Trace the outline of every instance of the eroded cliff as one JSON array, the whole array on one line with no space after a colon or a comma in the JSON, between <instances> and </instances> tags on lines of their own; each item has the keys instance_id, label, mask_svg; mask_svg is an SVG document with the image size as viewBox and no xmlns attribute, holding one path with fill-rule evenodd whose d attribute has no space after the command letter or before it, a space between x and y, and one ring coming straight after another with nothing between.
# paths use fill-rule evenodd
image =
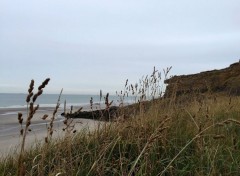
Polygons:
<instances>
[{"instance_id":1,"label":"eroded cliff","mask_svg":"<svg viewBox=\"0 0 240 176\"><path fill-rule=\"evenodd\" d=\"M217 92L224 92L236 95L240 95L240 62L239 62L232 64L228 67L223 69L217 70L207 71L195 74L189 75L174 76L164 82L169 85L167 85L165 95L168 97L174 94L179 95L193 93Z\"/></svg>"}]
</instances>

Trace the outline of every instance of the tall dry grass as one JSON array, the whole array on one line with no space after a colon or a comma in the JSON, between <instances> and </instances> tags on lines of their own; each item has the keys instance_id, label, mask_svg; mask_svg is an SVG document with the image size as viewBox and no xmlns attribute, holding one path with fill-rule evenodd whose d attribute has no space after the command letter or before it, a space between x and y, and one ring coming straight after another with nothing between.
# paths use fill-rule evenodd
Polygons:
<instances>
[{"instance_id":1,"label":"tall dry grass","mask_svg":"<svg viewBox=\"0 0 240 176\"><path fill-rule=\"evenodd\" d=\"M23 124L24 120L21 113L18 113L18 119L19 123L21 126L20 134L22 135L22 140L20 152L18 159L18 171L17 175L21 176L26 174L26 170L25 161L24 163L25 157L24 152L26 139L27 135L28 132L32 130L30 129L31 123L31 121L34 115L38 109L39 107L39 105L34 106L37 99L43 92L43 90L48 83L50 79L48 77L38 88L37 94L36 92L35 94L33 93L34 87L34 80L31 80L31 82L29 86L28 93L26 100L27 106L27 117L25 123L25 127L24 129ZM44 118L47 116L45 115L43 116L45 116Z\"/></svg>"},{"instance_id":2,"label":"tall dry grass","mask_svg":"<svg viewBox=\"0 0 240 176\"><path fill-rule=\"evenodd\" d=\"M119 120L100 126L93 131L83 130L76 133L72 133L61 139L49 140L47 144L43 145L39 144L34 148L30 150L24 150L24 165L25 175L130 175L213 175L238 175L240 172L240 143L239 139L240 131L240 97L216 94L211 93L199 95L200 94L183 95L180 97L172 96L168 98L162 96L162 80L161 75L155 68L153 72L150 76L143 77L137 84L130 84L127 80L124 89L119 93L120 101L124 104L125 97L132 95L136 102L133 106L132 104L130 113L124 115L125 119L120 121ZM9 156L1 160L0 169L1 175L15 175L19 169L19 166L15 156ZM111 102L106 95L105 100L106 109L108 108ZM168 73L170 69L167 69L163 72ZM166 73L163 77L167 77Z\"/></svg>"}]
</instances>

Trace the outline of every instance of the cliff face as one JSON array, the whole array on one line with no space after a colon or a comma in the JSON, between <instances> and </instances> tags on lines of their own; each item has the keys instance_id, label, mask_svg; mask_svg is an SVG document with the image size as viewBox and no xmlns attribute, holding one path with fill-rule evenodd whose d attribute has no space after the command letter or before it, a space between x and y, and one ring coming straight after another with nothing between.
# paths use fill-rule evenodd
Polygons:
<instances>
[{"instance_id":1,"label":"cliff face","mask_svg":"<svg viewBox=\"0 0 240 176\"><path fill-rule=\"evenodd\" d=\"M174 93L176 93L176 95L186 94L200 92L198 93L203 93L208 91L215 92L225 92L230 93L236 95L240 95L240 62L239 62L232 64L228 67L223 69L217 70L207 71L196 74L188 75L175 76L165 81L166 84L168 84L166 88L166 93L164 94L168 97L172 95Z\"/></svg>"}]
</instances>

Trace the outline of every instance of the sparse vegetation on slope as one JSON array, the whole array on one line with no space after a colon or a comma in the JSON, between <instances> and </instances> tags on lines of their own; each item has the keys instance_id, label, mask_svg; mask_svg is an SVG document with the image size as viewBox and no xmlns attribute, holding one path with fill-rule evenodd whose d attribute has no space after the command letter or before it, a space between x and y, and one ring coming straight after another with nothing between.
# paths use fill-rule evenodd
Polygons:
<instances>
[{"instance_id":1,"label":"sparse vegetation on slope","mask_svg":"<svg viewBox=\"0 0 240 176\"><path fill-rule=\"evenodd\" d=\"M157 73L154 68L154 74L148 79L144 79L135 92L139 92L138 97L140 97L134 106L137 113L131 113L127 118L106 124L91 132L85 130L75 133L69 133L65 138L56 140L51 140L43 145L37 145L37 147L24 152L24 170L26 175L130 175L234 175L238 175L240 171L240 143L239 139L240 131L240 97L208 93L200 96L197 94L185 94L177 98L173 96L155 99L152 95L156 92L161 92L157 83L161 77L156 77ZM1 159L0 168L1 175L16 175L19 165L15 155ZM126 88L122 95L126 93L131 94L131 83L130 89ZM150 95L150 101L146 101L147 95Z\"/></svg>"},{"instance_id":2,"label":"sparse vegetation on slope","mask_svg":"<svg viewBox=\"0 0 240 176\"><path fill-rule=\"evenodd\" d=\"M165 81L168 84L166 92L166 96L167 96L171 95L174 91L177 95L179 95L187 93L192 93L196 94L197 93L213 92L222 92L229 93L233 95L240 95L240 62L232 64L228 67L223 69L217 70L207 71L196 74L190 75L175 76Z\"/></svg>"}]
</instances>

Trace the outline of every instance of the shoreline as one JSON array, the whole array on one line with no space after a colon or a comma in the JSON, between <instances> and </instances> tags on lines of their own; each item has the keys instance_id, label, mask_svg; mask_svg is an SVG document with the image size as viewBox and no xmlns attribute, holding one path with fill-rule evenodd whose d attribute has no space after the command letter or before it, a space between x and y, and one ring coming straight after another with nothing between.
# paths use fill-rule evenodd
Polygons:
<instances>
[{"instance_id":1,"label":"shoreline","mask_svg":"<svg viewBox=\"0 0 240 176\"><path fill-rule=\"evenodd\" d=\"M21 126L18 121L18 112L23 113L23 129L25 126L25 122L27 117L26 108L0 108L0 156L5 156L14 152L14 150L18 147L21 142L22 137L20 133ZM34 145L38 141L42 142L47 135L47 128L52 117L55 107L40 107L36 112L31 121L32 122L30 126L31 132L28 132L26 142L26 146L30 147ZM73 119L73 123L75 124L75 128L78 132L84 129L90 130L94 130L99 124L103 124L104 122L97 121L90 119L84 119L78 118L80 119ZM54 122L54 130L53 137L56 138L63 137L65 133L63 131L64 125L63 120L64 122L65 117L61 116L62 111L63 113L63 108L59 108L56 114ZM45 113L50 116L45 120L41 119ZM91 108L85 105L84 110L88 110ZM78 107L74 107L73 111L80 108Z\"/></svg>"}]
</instances>

